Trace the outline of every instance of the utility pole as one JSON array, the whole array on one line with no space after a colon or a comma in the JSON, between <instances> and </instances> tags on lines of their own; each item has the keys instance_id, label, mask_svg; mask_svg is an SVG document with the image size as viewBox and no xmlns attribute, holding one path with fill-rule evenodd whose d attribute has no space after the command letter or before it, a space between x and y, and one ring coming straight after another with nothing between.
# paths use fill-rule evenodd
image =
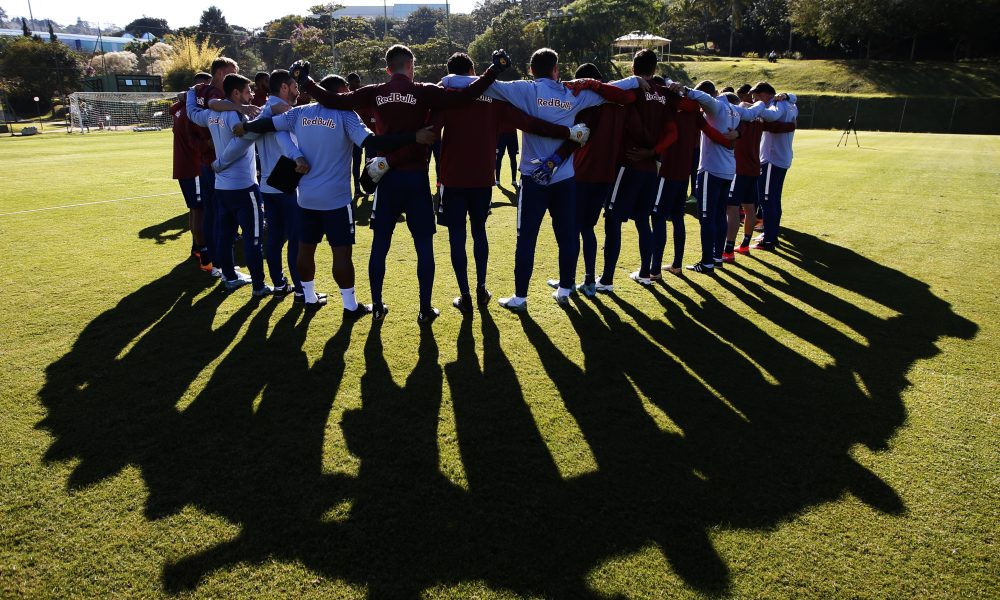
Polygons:
<instances>
[{"instance_id":1,"label":"utility pole","mask_svg":"<svg viewBox=\"0 0 1000 600\"><path fill-rule=\"evenodd\" d=\"M383 0L384 14L384 32L383 41L388 35L388 27L387 4L387 0Z\"/></svg>"}]
</instances>

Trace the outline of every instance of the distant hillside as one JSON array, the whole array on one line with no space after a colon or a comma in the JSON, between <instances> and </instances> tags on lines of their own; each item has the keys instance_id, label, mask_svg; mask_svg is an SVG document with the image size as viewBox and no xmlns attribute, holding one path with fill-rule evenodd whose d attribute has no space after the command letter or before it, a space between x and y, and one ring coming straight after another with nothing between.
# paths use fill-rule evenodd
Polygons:
<instances>
[{"instance_id":1,"label":"distant hillside","mask_svg":"<svg viewBox=\"0 0 1000 600\"><path fill-rule=\"evenodd\" d=\"M1000 66L992 63L968 63L871 61L783 60L772 64L763 59L716 60L661 63L660 71L673 79L688 82L710 79L718 84L738 86L743 83L753 83L761 79L771 81L777 88L813 95L839 95L909 97L955 97L1000 98ZM622 63L623 70L628 73L628 63Z\"/></svg>"}]
</instances>

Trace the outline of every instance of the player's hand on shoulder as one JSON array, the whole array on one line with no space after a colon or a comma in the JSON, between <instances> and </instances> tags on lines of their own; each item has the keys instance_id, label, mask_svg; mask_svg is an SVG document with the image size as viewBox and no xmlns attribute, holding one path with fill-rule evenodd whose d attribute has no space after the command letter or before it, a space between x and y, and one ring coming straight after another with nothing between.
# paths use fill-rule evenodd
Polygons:
<instances>
[{"instance_id":1,"label":"player's hand on shoulder","mask_svg":"<svg viewBox=\"0 0 1000 600\"><path fill-rule=\"evenodd\" d=\"M245 105L241 105L237 108L237 112L241 114L250 119L256 118L260 114L261 108L251 104L247 104Z\"/></svg>"},{"instance_id":2,"label":"player's hand on shoulder","mask_svg":"<svg viewBox=\"0 0 1000 600\"><path fill-rule=\"evenodd\" d=\"M296 172L304 175L308 173L310 169L310 166L306 160L302 156L295 159L296 168L295 169Z\"/></svg>"},{"instance_id":3,"label":"player's hand on shoulder","mask_svg":"<svg viewBox=\"0 0 1000 600\"><path fill-rule=\"evenodd\" d=\"M282 102L272 105L272 114L275 116L279 115L291 110L292 106L287 103Z\"/></svg>"},{"instance_id":4,"label":"player's hand on shoulder","mask_svg":"<svg viewBox=\"0 0 1000 600\"><path fill-rule=\"evenodd\" d=\"M437 136L432 125L416 131L416 139L417 143L425 145L432 145L437 141Z\"/></svg>"},{"instance_id":5,"label":"player's hand on shoulder","mask_svg":"<svg viewBox=\"0 0 1000 600\"><path fill-rule=\"evenodd\" d=\"M564 86L571 90L574 96L578 96L582 91L587 90L595 91L600 88L601 82L594 79L582 78L564 82Z\"/></svg>"},{"instance_id":6,"label":"player's hand on shoulder","mask_svg":"<svg viewBox=\"0 0 1000 600\"><path fill-rule=\"evenodd\" d=\"M638 84L640 89L645 92L650 90L651 86L649 82L644 78L642 77L638 77Z\"/></svg>"},{"instance_id":7,"label":"player's hand on shoulder","mask_svg":"<svg viewBox=\"0 0 1000 600\"><path fill-rule=\"evenodd\" d=\"M240 122L233 127L233 134L238 137L242 137L246 132L243 122Z\"/></svg>"}]
</instances>

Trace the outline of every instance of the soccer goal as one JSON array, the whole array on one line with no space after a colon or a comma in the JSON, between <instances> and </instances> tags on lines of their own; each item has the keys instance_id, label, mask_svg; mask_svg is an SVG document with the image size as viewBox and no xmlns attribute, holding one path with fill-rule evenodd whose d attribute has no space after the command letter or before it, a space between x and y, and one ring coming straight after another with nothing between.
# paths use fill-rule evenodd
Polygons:
<instances>
[{"instance_id":1,"label":"soccer goal","mask_svg":"<svg viewBox=\"0 0 1000 600\"><path fill-rule=\"evenodd\" d=\"M81 133L97 130L111 130L156 131L170 128L173 122L168 108L176 100L177 92L78 92L70 95L70 130L79 129Z\"/></svg>"}]
</instances>

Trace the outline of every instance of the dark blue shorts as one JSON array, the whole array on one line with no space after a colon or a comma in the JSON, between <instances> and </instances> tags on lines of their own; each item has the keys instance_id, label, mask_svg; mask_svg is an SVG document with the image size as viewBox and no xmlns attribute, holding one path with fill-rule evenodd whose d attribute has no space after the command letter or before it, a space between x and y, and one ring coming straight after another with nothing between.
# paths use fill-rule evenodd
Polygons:
<instances>
[{"instance_id":1,"label":"dark blue shorts","mask_svg":"<svg viewBox=\"0 0 1000 600\"><path fill-rule=\"evenodd\" d=\"M656 173L637 170L625 167L619 167L617 178L606 205L605 219L616 219L622 222L647 217L651 214L656 198L659 183L659 179Z\"/></svg>"},{"instance_id":2,"label":"dark blue shorts","mask_svg":"<svg viewBox=\"0 0 1000 600\"><path fill-rule=\"evenodd\" d=\"M442 185L440 189L440 201L437 214L438 224L444 227L451 227L456 226L464 228L466 224L466 214L473 223L485 224L490 208L492 193L492 187L480 187L470 188L448 187Z\"/></svg>"},{"instance_id":3,"label":"dark blue shorts","mask_svg":"<svg viewBox=\"0 0 1000 600\"><path fill-rule=\"evenodd\" d=\"M656 198L652 212L654 219L664 220L677 218L682 216L687 198L688 180L671 180L660 177L659 181Z\"/></svg>"},{"instance_id":4,"label":"dark blue shorts","mask_svg":"<svg viewBox=\"0 0 1000 600\"><path fill-rule=\"evenodd\" d=\"M405 213L407 226L414 237L434 234L436 230L433 203L427 171L412 171L390 170L379 182L374 195L370 224L371 228L377 231L387 229L391 232L395 227L398 217Z\"/></svg>"},{"instance_id":5,"label":"dark blue shorts","mask_svg":"<svg viewBox=\"0 0 1000 600\"><path fill-rule=\"evenodd\" d=\"M599 220L601 210L607 202L612 187L611 183L576 182L577 210L577 219L580 230L593 229Z\"/></svg>"},{"instance_id":6,"label":"dark blue shorts","mask_svg":"<svg viewBox=\"0 0 1000 600\"><path fill-rule=\"evenodd\" d=\"M741 175L737 174L731 184L727 202L727 206L738 206L742 204L758 204L758 177Z\"/></svg>"},{"instance_id":7,"label":"dark blue shorts","mask_svg":"<svg viewBox=\"0 0 1000 600\"><path fill-rule=\"evenodd\" d=\"M319 210L300 208L299 215L299 239L302 243L311 244L319 244L325 235L329 244L334 247L354 245L355 241L355 224L352 207L348 205L337 209L327 210Z\"/></svg>"},{"instance_id":8,"label":"dark blue shorts","mask_svg":"<svg viewBox=\"0 0 1000 600\"><path fill-rule=\"evenodd\" d=\"M183 195L186 206L190 209L198 209L203 207L201 195L200 177L180 179L177 180Z\"/></svg>"}]
</instances>

